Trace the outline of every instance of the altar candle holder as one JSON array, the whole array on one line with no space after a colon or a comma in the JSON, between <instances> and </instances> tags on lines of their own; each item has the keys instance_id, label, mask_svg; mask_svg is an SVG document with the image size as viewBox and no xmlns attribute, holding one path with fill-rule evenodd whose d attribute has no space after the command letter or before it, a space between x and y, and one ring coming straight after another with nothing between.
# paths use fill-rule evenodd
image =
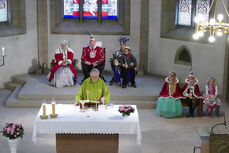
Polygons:
<instances>
[{"instance_id":1,"label":"altar candle holder","mask_svg":"<svg viewBox=\"0 0 229 153\"><path fill-rule=\"evenodd\" d=\"M2 55L0 56L2 59L2 64L0 64L0 68L2 66L4 66L5 62L5 56L6 58L5 51L5 47L2 47Z\"/></svg>"},{"instance_id":2,"label":"altar candle holder","mask_svg":"<svg viewBox=\"0 0 229 153\"><path fill-rule=\"evenodd\" d=\"M51 103L52 107L52 114L50 114L50 117L53 118L57 118L58 114L55 113L55 108L56 102L53 102Z\"/></svg>"},{"instance_id":3,"label":"altar candle holder","mask_svg":"<svg viewBox=\"0 0 229 153\"><path fill-rule=\"evenodd\" d=\"M48 116L46 114L46 103L43 103L42 106L42 110L43 114L41 115L40 116L41 119L48 119Z\"/></svg>"}]
</instances>

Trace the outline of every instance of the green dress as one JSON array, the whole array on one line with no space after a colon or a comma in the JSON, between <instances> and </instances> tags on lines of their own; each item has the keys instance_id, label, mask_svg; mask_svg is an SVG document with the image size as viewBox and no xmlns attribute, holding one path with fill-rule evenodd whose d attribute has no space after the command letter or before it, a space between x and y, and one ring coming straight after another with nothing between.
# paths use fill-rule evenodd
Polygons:
<instances>
[{"instance_id":1,"label":"green dress","mask_svg":"<svg viewBox=\"0 0 229 153\"><path fill-rule=\"evenodd\" d=\"M79 102L80 100L84 100L99 101L101 97L104 97L105 99L105 103L108 104L109 104L110 100L110 92L108 87L104 81L99 78L97 78L99 79L95 82L94 83L90 77L85 80L84 81L79 91L76 95L75 98L75 102Z\"/></svg>"},{"instance_id":2,"label":"green dress","mask_svg":"<svg viewBox=\"0 0 229 153\"><path fill-rule=\"evenodd\" d=\"M169 97L166 98L160 97L157 102L156 113L161 116L168 118L172 118L177 117L182 115L183 109L180 99L176 99Z\"/></svg>"}]
</instances>

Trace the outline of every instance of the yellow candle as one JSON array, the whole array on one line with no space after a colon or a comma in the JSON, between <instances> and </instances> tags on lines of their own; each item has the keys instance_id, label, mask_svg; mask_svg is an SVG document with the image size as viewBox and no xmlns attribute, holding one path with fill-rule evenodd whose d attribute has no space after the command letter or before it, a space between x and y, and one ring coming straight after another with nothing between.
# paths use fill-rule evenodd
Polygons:
<instances>
[{"instance_id":1,"label":"yellow candle","mask_svg":"<svg viewBox=\"0 0 229 153\"><path fill-rule=\"evenodd\" d=\"M46 104L44 104L42 105L43 109L43 117L47 116L46 115Z\"/></svg>"},{"instance_id":2,"label":"yellow candle","mask_svg":"<svg viewBox=\"0 0 229 153\"><path fill-rule=\"evenodd\" d=\"M54 117L55 113L55 104L57 103L53 102L52 103L52 114Z\"/></svg>"}]
</instances>

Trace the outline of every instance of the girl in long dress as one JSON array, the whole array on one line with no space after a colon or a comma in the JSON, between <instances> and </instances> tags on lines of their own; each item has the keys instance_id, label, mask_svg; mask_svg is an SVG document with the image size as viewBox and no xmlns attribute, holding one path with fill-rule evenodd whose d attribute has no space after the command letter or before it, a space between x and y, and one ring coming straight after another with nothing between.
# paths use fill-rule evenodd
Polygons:
<instances>
[{"instance_id":1,"label":"girl in long dress","mask_svg":"<svg viewBox=\"0 0 229 153\"><path fill-rule=\"evenodd\" d=\"M211 77L208 81L206 87L206 95L204 97L204 102L207 106L207 110L206 111L208 116L211 113L214 108L218 105L220 105L221 102L219 98L217 98L218 94L218 86L217 86L215 78Z\"/></svg>"},{"instance_id":2,"label":"girl in long dress","mask_svg":"<svg viewBox=\"0 0 229 153\"><path fill-rule=\"evenodd\" d=\"M183 97L181 91L179 84L179 81L177 77L175 72L170 72L168 76L169 77L166 77L164 85L159 95L159 98L157 102L156 113L161 116L168 118L171 118L181 116L182 114L183 108L180 99L181 98Z\"/></svg>"}]
</instances>

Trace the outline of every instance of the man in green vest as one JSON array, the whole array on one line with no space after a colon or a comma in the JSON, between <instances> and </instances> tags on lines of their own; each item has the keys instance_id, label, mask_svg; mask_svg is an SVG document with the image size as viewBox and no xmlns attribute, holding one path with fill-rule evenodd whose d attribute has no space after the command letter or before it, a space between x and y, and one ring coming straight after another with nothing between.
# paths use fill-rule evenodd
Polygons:
<instances>
[{"instance_id":1,"label":"man in green vest","mask_svg":"<svg viewBox=\"0 0 229 153\"><path fill-rule=\"evenodd\" d=\"M90 71L90 77L85 80L84 81L78 93L76 94L75 99L75 105L76 105L82 100L99 101L103 104L109 104L110 100L110 92L108 87L104 81L100 79L99 74L100 76L100 71L97 69L95 68Z\"/></svg>"}]
</instances>

